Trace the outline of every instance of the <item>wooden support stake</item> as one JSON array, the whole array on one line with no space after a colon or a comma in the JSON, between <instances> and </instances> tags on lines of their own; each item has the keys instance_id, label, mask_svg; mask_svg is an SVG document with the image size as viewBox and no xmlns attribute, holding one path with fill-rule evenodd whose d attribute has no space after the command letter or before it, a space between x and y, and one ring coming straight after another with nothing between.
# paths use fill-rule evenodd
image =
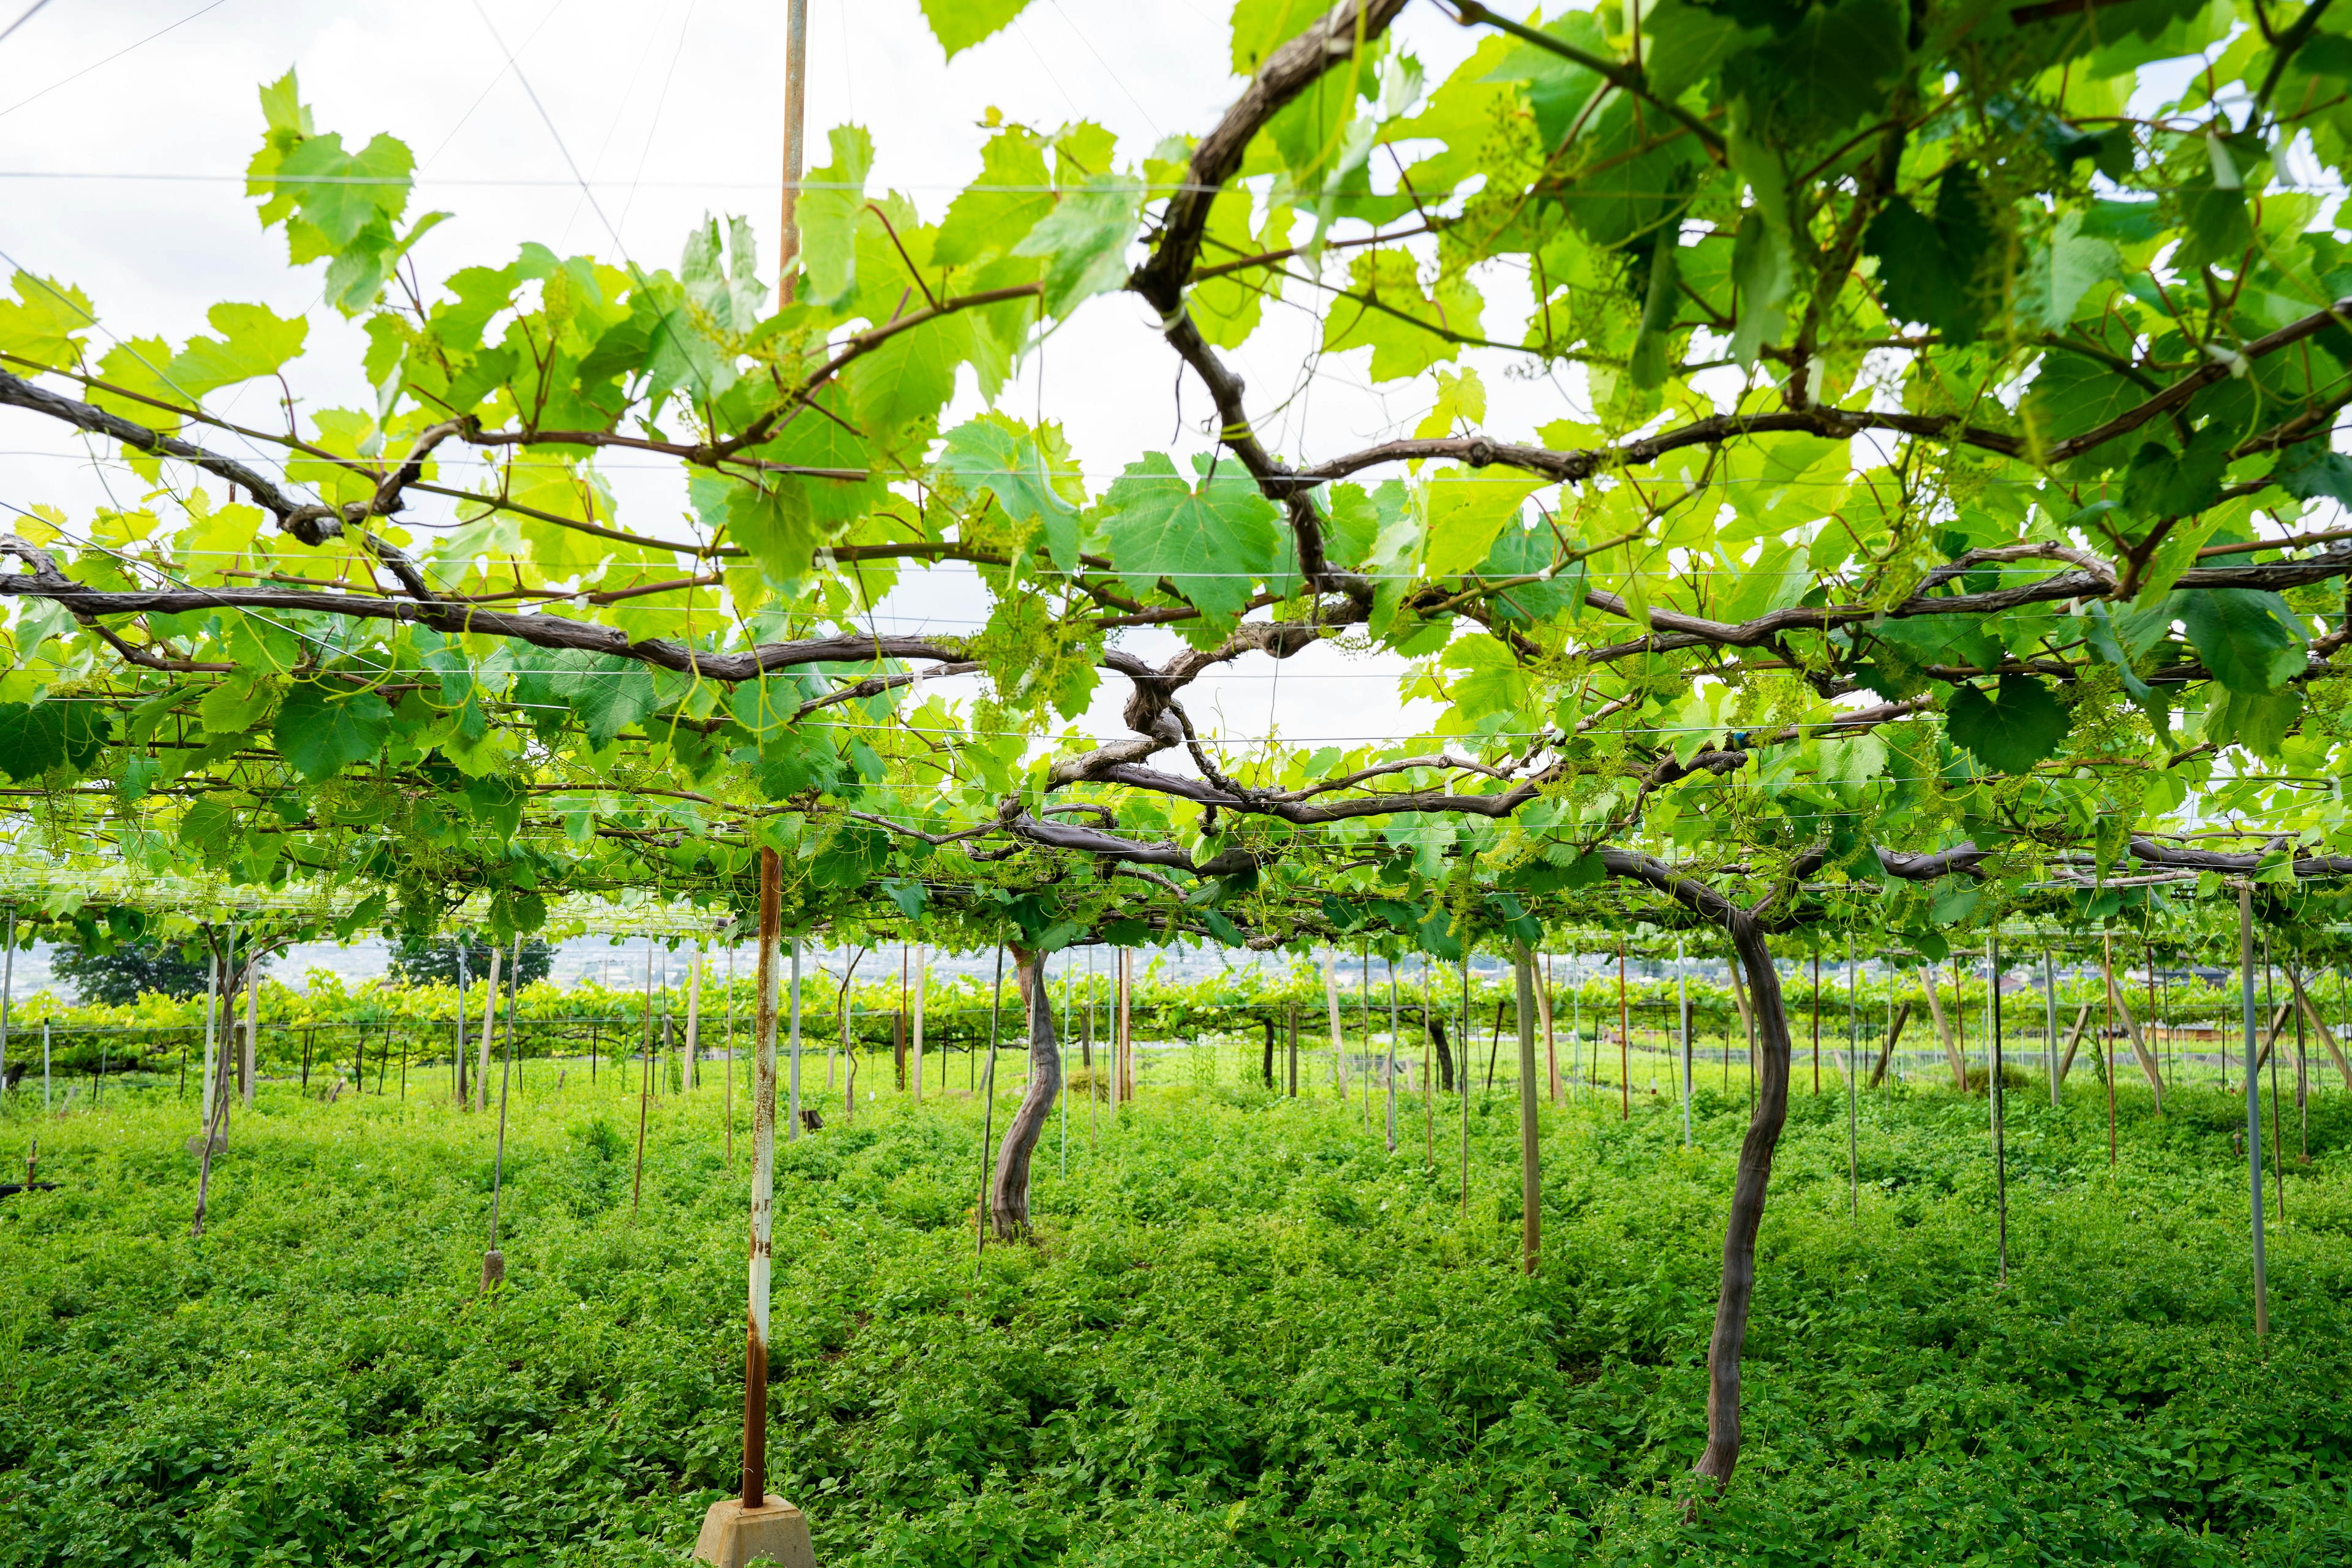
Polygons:
<instances>
[{"instance_id":1,"label":"wooden support stake","mask_svg":"<svg viewBox=\"0 0 2352 1568\"><path fill-rule=\"evenodd\" d=\"M1912 1010L1912 1003L1906 1000L1899 1004L1891 1021L1885 1040L1868 1081L1869 1087L1875 1088L1882 1083L1889 1068L1895 1050Z\"/></svg>"},{"instance_id":2,"label":"wooden support stake","mask_svg":"<svg viewBox=\"0 0 2352 1568\"><path fill-rule=\"evenodd\" d=\"M2322 1015L2303 986L2298 971L2291 966L2286 971L2294 999L2301 1006L2307 1021L2342 1075L2347 1088L2352 1089L2352 1065Z\"/></svg>"},{"instance_id":3,"label":"wooden support stake","mask_svg":"<svg viewBox=\"0 0 2352 1568\"><path fill-rule=\"evenodd\" d=\"M1941 1007L1934 968L1929 964L1922 969L1923 985L1933 1026L1946 1051L1954 1077L1954 1088L1965 1092L1967 1086L1966 1063Z\"/></svg>"}]
</instances>

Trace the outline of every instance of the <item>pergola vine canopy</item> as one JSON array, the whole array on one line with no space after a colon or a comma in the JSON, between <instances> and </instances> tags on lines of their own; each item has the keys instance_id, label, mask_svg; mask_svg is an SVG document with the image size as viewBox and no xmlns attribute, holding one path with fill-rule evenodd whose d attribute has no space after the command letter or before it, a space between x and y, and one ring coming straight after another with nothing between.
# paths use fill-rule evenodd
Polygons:
<instances>
[{"instance_id":1,"label":"pergola vine canopy","mask_svg":"<svg viewBox=\"0 0 2352 1568\"><path fill-rule=\"evenodd\" d=\"M1468 6L1479 47L1441 83L1383 37L1402 6L1238 7L1234 105L1199 138L1136 153L1092 125L995 130L974 184L933 215L867 184L869 133L843 127L803 190L789 290L769 289L740 219L697 231L674 272L526 249L426 283L409 247L447 215L414 212L406 147L320 131L291 77L268 88L249 190L333 306L364 325L366 405L240 426L207 402L303 354L309 324L231 302L184 344L115 330L70 283L21 276L0 319L0 402L105 442L149 482L137 504L76 516L21 497L11 553L16 658L0 737L27 849L205 861L256 879L363 868L424 919L457 890L727 882L754 841L790 846L812 889L1026 888L1084 930L1117 904L1219 939L1318 933L1348 888L1442 889L1457 848L1496 873L1639 837L1765 871L1810 850L1835 875L1881 879L1880 841L1906 853L1964 837L2034 873L2119 856L2128 824L2162 831L2183 803L2324 836L2344 549L2322 522L2352 476L2327 443L2352 352L2334 296L2352 291L2315 181L2342 153L2329 18L2158 5L1955 8L1851 0L1836 6L1656 6L1635 37L1612 8L1532 25ZM1056 430L1001 407L950 420L960 373L990 395L1061 321L1137 295L1216 413L1222 453L1186 464L1150 452L1091 488ZM1430 737L1342 756L1225 748L1183 705L1203 670L1335 640L1403 653L1445 713ZM1302 303L1319 314L1322 351L1433 397L1412 431L1355 451L1270 451L1226 355ZM991 613L973 637L877 636L877 598L948 561L976 566ZM1500 359L1559 384L1559 417L1533 430L1490 431L1479 367ZM619 513L599 460L674 461L688 515L654 526ZM1126 683L1128 735L1088 742L1063 731L1105 680ZM2214 63L2165 103L2142 68L2201 53ZM1186 647L1155 663L1121 646L1145 626L1172 629ZM1483 301L1516 286L1532 301L1522 321Z\"/></svg>"},{"instance_id":2,"label":"pergola vine canopy","mask_svg":"<svg viewBox=\"0 0 2352 1568\"><path fill-rule=\"evenodd\" d=\"M0 754L12 851L48 869L115 862L268 883L354 884L416 930L478 897L501 935L536 928L560 896L649 892L750 914L757 850L780 853L785 925L1011 940L1033 957L1083 940L1411 944L1438 953L1628 915L1721 930L1755 978L1767 1069L1727 1247L1711 1476L1736 1459L1738 1340L1788 1057L1768 942L1866 922L1934 953L1956 924L2016 913L2089 922L2223 872L2300 890L2344 868L2342 648L2352 633L2352 468L2333 437L2352 389L2352 253L2335 225L2352 78L2352 13L2315 4L1675 1L1520 19L1469 2L1432 6L1476 40L1443 79L1391 36L1404 0L1235 6L1230 108L1194 135L1134 148L1093 123L993 125L971 184L929 209L872 179L876 132L836 127L804 181L773 286L742 218L698 227L672 269L530 247L429 277L464 216L418 211L406 144L325 130L291 75L266 88L247 194L365 345L356 365L315 366L309 321L226 301L181 343L106 319L71 281L19 274L0 310L0 418L75 433L131 482L77 510L12 481ZM1322 644L1402 660L1430 731L1342 750L1221 736L1186 700L1220 666L1273 667ZM1093 367L1074 392L1209 416L1200 453L1142 450L1090 477L1050 414L1000 396L1030 355L1082 310L1150 320L1166 360ZM1235 351L1304 317L1315 352L1420 412L1367 444L1276 437ZM978 583L986 619L970 635L886 635L876 605L948 570ZM346 407L284 400L282 425L230 417L223 394L295 366L352 390ZM925 7L952 53L1017 15L1014 3ZM668 468L670 513L623 507L605 467ZM1079 724L1102 691L1124 696L1119 733Z\"/></svg>"}]
</instances>

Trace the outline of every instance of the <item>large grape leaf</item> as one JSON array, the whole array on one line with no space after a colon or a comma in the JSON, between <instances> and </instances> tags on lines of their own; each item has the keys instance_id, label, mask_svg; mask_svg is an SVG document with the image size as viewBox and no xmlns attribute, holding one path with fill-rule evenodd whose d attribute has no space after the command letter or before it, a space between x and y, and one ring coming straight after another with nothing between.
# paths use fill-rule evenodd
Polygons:
<instances>
[{"instance_id":1,"label":"large grape leaf","mask_svg":"<svg viewBox=\"0 0 2352 1568\"><path fill-rule=\"evenodd\" d=\"M804 275L799 296L808 303L828 307L839 304L855 293L856 239L866 200L864 187L873 163L872 140L866 130L855 125L835 127L829 133L832 163L807 173L797 208L801 262Z\"/></svg>"},{"instance_id":2,"label":"large grape leaf","mask_svg":"<svg viewBox=\"0 0 2352 1568\"><path fill-rule=\"evenodd\" d=\"M1922 322L1939 329L1953 342L1976 338L1995 301L1993 267L2001 253L1990 199L1973 168L1960 163L1942 175L1933 217L1922 214L1900 195L1889 200L1865 231L1865 247L1878 260L1878 286L1888 314L1898 321Z\"/></svg>"},{"instance_id":3,"label":"large grape leaf","mask_svg":"<svg viewBox=\"0 0 2352 1568\"><path fill-rule=\"evenodd\" d=\"M992 414L960 426L949 433L937 466L970 489L992 494L1010 520L1024 529L1042 527L1049 554L1058 571L1070 572L1077 564L1079 510L1085 500L1083 479L1058 438L1050 453L1035 434L1006 416Z\"/></svg>"},{"instance_id":4,"label":"large grape leaf","mask_svg":"<svg viewBox=\"0 0 2352 1568\"><path fill-rule=\"evenodd\" d=\"M1475 336L1480 331L1484 300L1465 277L1442 277L1430 294L1423 290L1414 257L1400 247L1361 252L1350 264L1349 290L1358 297L1332 300L1326 317L1323 347L1328 352L1339 352L1367 344L1372 346L1371 374L1376 382L1413 376L1434 363L1457 359L1461 347L1428 329Z\"/></svg>"},{"instance_id":5,"label":"large grape leaf","mask_svg":"<svg viewBox=\"0 0 2352 1568\"><path fill-rule=\"evenodd\" d=\"M59 767L69 766L76 772L86 771L100 756L109 734L110 721L106 710L98 704L46 700L36 703L0 703L0 771L15 782L28 783Z\"/></svg>"},{"instance_id":6,"label":"large grape leaf","mask_svg":"<svg viewBox=\"0 0 2352 1568\"><path fill-rule=\"evenodd\" d=\"M344 685L305 679L292 683L288 689L273 727L273 738L281 756L305 778L316 781L372 757L391 732L392 714L388 703L373 691L355 691Z\"/></svg>"},{"instance_id":7,"label":"large grape leaf","mask_svg":"<svg viewBox=\"0 0 2352 1568\"><path fill-rule=\"evenodd\" d=\"M196 336L171 361L166 373L173 386L186 398L199 398L212 391L254 378L273 374L302 352L309 324L303 317L280 318L262 305L226 303L212 307L206 317L220 337Z\"/></svg>"},{"instance_id":8,"label":"large grape leaf","mask_svg":"<svg viewBox=\"0 0 2352 1568\"><path fill-rule=\"evenodd\" d=\"M940 267L973 267L1005 253L1055 208L1053 183L1045 161L1043 141L1027 128L1015 126L1001 130L982 149L982 168L978 182L953 198L941 223L932 248L931 260Z\"/></svg>"},{"instance_id":9,"label":"large grape leaf","mask_svg":"<svg viewBox=\"0 0 2352 1568\"><path fill-rule=\"evenodd\" d=\"M2176 598L2190 640L2215 678L2228 690L2249 696L2265 696L2278 689L2307 665L2307 634L2278 594L2244 589L2222 589L2178 595Z\"/></svg>"},{"instance_id":10,"label":"large grape leaf","mask_svg":"<svg viewBox=\"0 0 2352 1568\"><path fill-rule=\"evenodd\" d=\"M1139 230L1141 188L1129 176L1106 174L1091 176L1082 187L1064 193L1053 211L1039 221L1013 248L1013 255L1047 258L1044 301L1047 314L1062 319L1084 299L1121 286L1128 274L1126 250Z\"/></svg>"},{"instance_id":11,"label":"large grape leaf","mask_svg":"<svg viewBox=\"0 0 2352 1568\"><path fill-rule=\"evenodd\" d=\"M373 220L394 218L405 208L415 158L404 142L381 132L357 153L346 152L340 134L331 132L301 140L283 155L275 171L278 192L292 198L302 218L321 233L336 250L351 245Z\"/></svg>"},{"instance_id":12,"label":"large grape leaf","mask_svg":"<svg viewBox=\"0 0 2352 1568\"><path fill-rule=\"evenodd\" d=\"M1276 511L1241 467L1228 458L1211 471L1210 458L1196 456L1194 463L1202 479L1198 487L1185 483L1166 454L1153 453L1129 467L1106 494L1101 517L1114 565L1133 593L1149 591L1162 576L1214 623L1231 624L1248 603L1255 582L1276 554Z\"/></svg>"},{"instance_id":13,"label":"large grape leaf","mask_svg":"<svg viewBox=\"0 0 2352 1568\"><path fill-rule=\"evenodd\" d=\"M68 365L76 362L79 350L79 335L95 324L94 309L87 296L79 289L20 270L13 278L16 300L0 300L0 350L49 365Z\"/></svg>"},{"instance_id":14,"label":"large grape leaf","mask_svg":"<svg viewBox=\"0 0 2352 1568\"><path fill-rule=\"evenodd\" d=\"M601 655L549 679L553 692L568 700L580 718L592 743L600 747L609 743L624 728L641 720L655 709L658 699L651 669L643 663L616 655Z\"/></svg>"},{"instance_id":15,"label":"large grape leaf","mask_svg":"<svg viewBox=\"0 0 2352 1568\"><path fill-rule=\"evenodd\" d=\"M1965 684L1956 688L1946 706L1947 731L1953 742L1996 773L2021 773L2055 752L2071 728L2071 715L2046 686L2031 675L2014 673L2002 676L1990 697L1979 687Z\"/></svg>"},{"instance_id":16,"label":"large grape leaf","mask_svg":"<svg viewBox=\"0 0 2352 1568\"><path fill-rule=\"evenodd\" d=\"M1544 482L1539 477L1519 470L1496 467L1475 468L1450 467L1438 471L1430 481L1426 496L1427 521L1425 566L1431 577L1446 577L1471 571L1486 557L1497 537L1517 514L1523 500Z\"/></svg>"}]
</instances>

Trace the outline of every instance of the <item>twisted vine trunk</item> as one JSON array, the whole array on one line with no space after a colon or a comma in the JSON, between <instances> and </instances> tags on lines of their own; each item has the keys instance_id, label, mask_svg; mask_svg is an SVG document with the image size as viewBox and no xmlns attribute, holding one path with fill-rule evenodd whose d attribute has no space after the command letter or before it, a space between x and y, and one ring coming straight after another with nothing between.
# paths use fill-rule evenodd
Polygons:
<instances>
[{"instance_id":1,"label":"twisted vine trunk","mask_svg":"<svg viewBox=\"0 0 2352 1568\"><path fill-rule=\"evenodd\" d=\"M1024 1097L1001 1142L992 1186L990 1207L995 1233L1003 1240L1020 1239L1029 1232L1029 1178L1032 1154L1045 1130L1060 1089L1061 1065L1050 996L1044 972L1044 954L1014 946L1017 984L1028 1015L1030 1071Z\"/></svg>"},{"instance_id":2,"label":"twisted vine trunk","mask_svg":"<svg viewBox=\"0 0 2352 1568\"><path fill-rule=\"evenodd\" d=\"M1758 1095L1739 1155L1726 1229L1718 1302L1708 1353L1707 1444L1695 1469L1721 1489L1727 1486L1738 1460L1741 1441L1740 1363L1755 1284L1755 1251L1777 1142L1785 1123L1791 1052L1783 996L1759 914L1649 857L1606 848L1601 856L1612 875L1649 884L1726 931L1747 974L1758 1039Z\"/></svg>"}]
</instances>

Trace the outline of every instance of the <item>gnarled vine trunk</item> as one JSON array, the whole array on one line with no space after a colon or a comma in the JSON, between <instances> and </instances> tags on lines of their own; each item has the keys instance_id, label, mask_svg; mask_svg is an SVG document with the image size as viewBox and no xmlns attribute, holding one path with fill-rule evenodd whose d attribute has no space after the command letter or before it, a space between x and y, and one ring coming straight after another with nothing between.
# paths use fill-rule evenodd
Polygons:
<instances>
[{"instance_id":1,"label":"gnarled vine trunk","mask_svg":"<svg viewBox=\"0 0 2352 1568\"><path fill-rule=\"evenodd\" d=\"M1741 1440L1740 1363L1755 1284L1755 1250L1777 1142L1785 1122L1791 1051L1782 993L1759 915L1651 857L1606 848L1601 856L1612 875L1648 883L1727 932L1748 977L1758 1040L1758 1094L1738 1163L1726 1230L1718 1301L1708 1352L1707 1444L1695 1469L1721 1489L1727 1486L1738 1459Z\"/></svg>"},{"instance_id":2,"label":"gnarled vine trunk","mask_svg":"<svg viewBox=\"0 0 2352 1568\"><path fill-rule=\"evenodd\" d=\"M1045 1130L1060 1089L1061 1065L1050 996L1044 972L1044 954L1014 946L1017 983L1029 1018L1029 1076L1024 1097L1001 1142L991 1190L991 1213L997 1237L1009 1240L1024 1237L1029 1231L1029 1179L1031 1156Z\"/></svg>"}]
</instances>

